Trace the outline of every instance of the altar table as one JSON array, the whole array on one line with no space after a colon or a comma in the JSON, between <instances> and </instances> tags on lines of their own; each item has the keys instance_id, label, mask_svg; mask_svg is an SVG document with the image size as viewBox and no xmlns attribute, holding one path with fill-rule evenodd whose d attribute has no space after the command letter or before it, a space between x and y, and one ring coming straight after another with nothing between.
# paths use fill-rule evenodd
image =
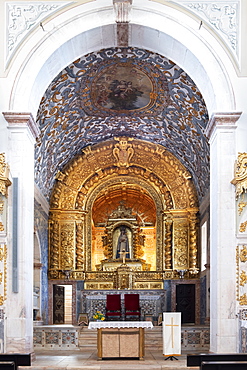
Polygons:
<instances>
[{"instance_id":1,"label":"altar table","mask_svg":"<svg viewBox=\"0 0 247 370\"><path fill-rule=\"evenodd\" d=\"M97 329L97 341L98 359L107 358L138 358L142 361L144 358L144 328L153 328L152 322L146 321L120 321L122 322L111 321L107 322L103 321L101 322L90 322L88 328L91 329Z\"/></svg>"}]
</instances>

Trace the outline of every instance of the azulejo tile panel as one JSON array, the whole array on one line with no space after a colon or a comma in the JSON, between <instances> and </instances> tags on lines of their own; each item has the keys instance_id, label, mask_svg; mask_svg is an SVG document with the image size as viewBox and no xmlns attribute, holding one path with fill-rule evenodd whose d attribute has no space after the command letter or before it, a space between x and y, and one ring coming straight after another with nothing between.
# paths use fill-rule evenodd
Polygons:
<instances>
[{"instance_id":1,"label":"azulejo tile panel","mask_svg":"<svg viewBox=\"0 0 247 370\"><path fill-rule=\"evenodd\" d=\"M190 349L194 349L203 350L201 349L207 350L209 349L210 331L209 327L202 326L198 326L195 328L190 327L186 328L182 328L182 348L187 350Z\"/></svg>"},{"instance_id":2,"label":"azulejo tile panel","mask_svg":"<svg viewBox=\"0 0 247 370\"><path fill-rule=\"evenodd\" d=\"M34 348L53 349L51 348L58 349L74 349L78 348L78 332L81 328L74 327L66 328L68 327L61 328L61 325L54 329L54 326L42 326L42 329L34 326L34 333L33 338Z\"/></svg>"},{"instance_id":3,"label":"azulejo tile panel","mask_svg":"<svg viewBox=\"0 0 247 370\"><path fill-rule=\"evenodd\" d=\"M62 332L62 344L70 344L68 345L72 344L75 345L76 343L76 334L75 332L71 333L68 329L67 332Z\"/></svg>"}]
</instances>

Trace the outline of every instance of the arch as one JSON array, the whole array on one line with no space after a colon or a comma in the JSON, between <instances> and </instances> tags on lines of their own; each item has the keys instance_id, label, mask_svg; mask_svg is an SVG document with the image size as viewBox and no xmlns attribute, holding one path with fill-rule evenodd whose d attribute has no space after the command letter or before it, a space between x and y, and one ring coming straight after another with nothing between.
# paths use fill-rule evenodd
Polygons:
<instances>
[{"instance_id":1,"label":"arch","mask_svg":"<svg viewBox=\"0 0 247 370\"><path fill-rule=\"evenodd\" d=\"M124 167L124 175L133 173L151 183L162 195L169 203L171 200L167 193L171 193L173 209L193 208L198 206L197 194L189 172L175 157L160 145L156 145L151 143L132 138L131 143L134 153L130 160L128 167ZM108 176L119 176L123 170L118 166L117 161L113 154L114 150L117 145L118 140L111 140L97 144L92 147L88 147L83 151L83 155L75 157L72 162L65 167L64 171L57 174L57 181L54 187L51 199L51 209L62 209L65 207L71 210L78 209L84 211L86 210L86 202L89 189L95 187L99 181ZM126 137L126 141L130 140Z\"/></svg>"},{"instance_id":2,"label":"arch","mask_svg":"<svg viewBox=\"0 0 247 370\"><path fill-rule=\"evenodd\" d=\"M111 186L120 187L125 190L133 184L147 193L154 203L156 212L155 223L155 245L156 261L155 270L162 281L160 273L165 270L178 269L186 266L193 274L198 272L198 262L197 221L198 205L197 194L189 173L181 163L170 153L161 146L140 140L126 137L127 147L133 149L127 153L122 153L124 160L120 162L114 154L116 149L124 152L124 148L118 147L118 138L94 145L83 150L83 154L74 158L58 175L51 199L50 220L50 278L60 278L61 270L73 270L71 277L75 279L110 279L112 276L99 272L92 273L92 213L94 202L104 190ZM146 278L153 280L155 275L147 275ZM134 229L139 227L138 222L134 221ZM106 210L107 216L115 209ZM104 286L113 287L109 281ZM104 220L102 228L106 227L106 221ZM172 243L171 232L175 237ZM184 245L180 248L182 237ZM126 227L131 224L125 222ZM109 227L112 231L112 222Z\"/></svg>"},{"instance_id":3,"label":"arch","mask_svg":"<svg viewBox=\"0 0 247 370\"><path fill-rule=\"evenodd\" d=\"M157 236L162 235L162 212L167 205L171 209L171 200L170 193L167 197L169 200L163 198L152 182L150 182L146 179L135 174L128 175L126 174L118 175L120 174L113 174L110 179L106 179L102 181L102 183L95 188L91 185L91 192L88 188L88 196L85 200L85 209L88 214L86 228L88 231L91 227L91 221L93 217L92 212L94 203L98 195L105 189L112 184L122 184L135 183L138 181L139 186L143 189L146 190L156 206L156 224L155 226L157 238L156 247L156 268L160 270L162 269L162 238ZM90 270L92 268L90 259L91 253L90 247L92 244L92 234L89 232L86 236L88 248L85 252L87 262L85 267ZM128 226L129 226L129 223L124 223ZM134 176L136 178L134 181Z\"/></svg>"},{"instance_id":4,"label":"arch","mask_svg":"<svg viewBox=\"0 0 247 370\"><path fill-rule=\"evenodd\" d=\"M24 44L13 69L10 74L15 75L15 81L10 98L9 106L10 110L17 111L30 110L35 117L42 96L50 81L67 65L80 56L89 52L99 50L103 47L116 46L115 29L114 19L112 6L103 6L96 10L99 4L89 3L69 9L56 17L56 27L51 19L45 24L47 31L44 37L41 28ZM184 12L169 5L164 5L142 0L141 5L137 2L131 13L131 24L130 45L145 47L168 57L179 65L192 77L200 89L205 100L210 115L213 111L230 111L235 109L235 101L228 73L233 67L221 44L205 29L202 35L191 26L192 18ZM56 45L56 50L54 50L54 40Z\"/></svg>"}]
</instances>

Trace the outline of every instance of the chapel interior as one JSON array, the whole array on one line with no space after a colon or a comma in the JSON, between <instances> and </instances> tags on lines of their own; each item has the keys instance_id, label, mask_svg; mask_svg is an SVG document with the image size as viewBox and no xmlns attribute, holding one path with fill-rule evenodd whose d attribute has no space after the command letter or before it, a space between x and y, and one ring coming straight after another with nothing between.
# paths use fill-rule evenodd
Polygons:
<instances>
[{"instance_id":1,"label":"chapel interior","mask_svg":"<svg viewBox=\"0 0 247 370\"><path fill-rule=\"evenodd\" d=\"M98 311L109 320L129 320L150 321L161 332L162 312L181 312L182 331L185 349L247 352L245 337L247 333L247 277L246 273L247 237L247 194L245 105L243 101L246 72L242 66L245 48L240 42L242 35L235 23L242 13L243 1L229 2L209 2L155 1L123 0L56 2L50 1L18 5L14 0L4 5L10 46L13 35L13 50L9 45L2 74L8 88L2 104L0 127L0 323L0 351L40 348L60 348L60 339L53 339L53 329L69 327L71 337L65 345L73 347L73 335L88 325ZM130 297L139 302L126 313ZM18 326L18 336L4 322L11 321L11 327ZM111 298L116 295L115 300L109 309Z\"/></svg>"},{"instance_id":2,"label":"chapel interior","mask_svg":"<svg viewBox=\"0 0 247 370\"><path fill-rule=\"evenodd\" d=\"M41 101L38 116L43 128L36 147L37 181L50 197L49 230L49 253L48 270L49 284L55 287L61 283L65 276L70 281L83 283L84 289L89 291L87 298L80 303L91 319L97 307L89 297L101 290L101 295L110 290L137 290L142 297L156 295L155 309L142 310L142 320L148 314L157 319L160 310L166 310L175 304L181 306L181 302L172 302L171 294L164 293L164 284L168 285L170 292L173 284L180 286L180 278L184 279L182 288L195 291L189 299L183 292L183 308L194 316L184 322L200 323L200 308L195 316L196 299L195 287L200 277L200 260L201 250L199 234L200 215L199 211L200 203L208 194L209 176L208 164L209 158L207 140L202 132L208 118L205 104L200 93L191 79L175 64L163 57L145 50L130 48L107 49L83 57L64 69L50 85ZM68 144L57 132L58 119L67 130L74 121L74 112L69 109L75 99L75 105L84 104L89 120L109 121L113 126L118 116L128 117L129 122L120 129L121 135L103 141L95 137L95 143L78 150L65 161L63 152ZM178 127L184 126L181 136L181 144L174 147L173 142L178 134L171 128L166 148L158 142L152 143L152 133L144 134L150 128L150 121L157 125L161 116L168 121L176 120ZM47 188L50 174L45 173L53 167L58 168L58 161L60 165L52 189ZM57 153L42 150L50 133L48 147L55 145ZM138 128L145 114L150 117L145 127ZM205 153L199 160L196 156L199 146ZM130 81L134 89L126 91L125 81ZM63 323L56 315L53 311L53 323ZM66 119L56 113L64 110L68 113ZM98 309L105 312L104 304L97 301ZM115 88L116 78L118 83L122 77L122 88ZM79 98L74 89L76 81L80 92ZM109 74L109 68L117 73L113 79ZM121 246L120 238L124 236L127 241ZM193 158L189 171L185 165ZM157 62L162 69L162 78L157 68ZM145 83L148 78L149 82L147 97ZM77 138L69 136L69 145ZM50 168L43 166L50 159ZM202 211L208 213L208 203ZM194 143L188 147L190 136ZM132 131L135 123L137 135ZM142 98L139 102L136 90ZM192 173L197 173L195 182ZM97 58L97 66L92 62ZM188 121L190 129L185 128ZM59 304L59 317L61 308Z\"/></svg>"}]
</instances>

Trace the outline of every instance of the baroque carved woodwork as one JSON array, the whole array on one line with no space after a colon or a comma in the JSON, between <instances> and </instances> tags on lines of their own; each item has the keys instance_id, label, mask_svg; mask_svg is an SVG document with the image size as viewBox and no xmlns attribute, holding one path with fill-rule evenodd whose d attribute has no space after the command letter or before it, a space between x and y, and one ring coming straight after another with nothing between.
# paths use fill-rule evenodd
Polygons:
<instances>
[{"instance_id":1,"label":"baroque carved woodwork","mask_svg":"<svg viewBox=\"0 0 247 370\"><path fill-rule=\"evenodd\" d=\"M247 227L247 210L246 212L247 199L247 153L239 153L237 160L235 164L234 179L230 182L235 186L236 200L236 220L237 220L236 224L237 232L243 234L241 233L246 233Z\"/></svg>"},{"instance_id":2,"label":"baroque carved woodwork","mask_svg":"<svg viewBox=\"0 0 247 370\"><path fill-rule=\"evenodd\" d=\"M238 245L236 248L236 292L237 302L238 300L240 305L247 305L247 264L246 266L247 260L247 246L245 245Z\"/></svg>"},{"instance_id":3,"label":"baroque carved woodwork","mask_svg":"<svg viewBox=\"0 0 247 370\"><path fill-rule=\"evenodd\" d=\"M4 153L0 153L0 194L1 194L6 197L8 196L8 188L11 184L11 182L8 177L9 175L9 168L5 160L5 155Z\"/></svg>"},{"instance_id":4,"label":"baroque carved woodwork","mask_svg":"<svg viewBox=\"0 0 247 370\"><path fill-rule=\"evenodd\" d=\"M238 156L235 166L235 170L234 179L232 180L232 184L234 184L236 188L236 197L238 198L241 194L246 192L247 190L247 153L239 153Z\"/></svg>"},{"instance_id":5,"label":"baroque carved woodwork","mask_svg":"<svg viewBox=\"0 0 247 370\"><path fill-rule=\"evenodd\" d=\"M67 273L70 279L85 280L86 289L102 289L103 285L108 288L123 286L124 282L120 280L117 271L121 271L121 261L116 258L116 231L123 226L129 230L131 237L131 258L126 260L126 268L130 270L133 277L129 283L133 289L163 289L163 279L179 278L176 270L188 270L194 277L198 271L198 204L196 191L190 175L183 165L170 153L161 146L128 137L120 137L87 148L61 171L57 173L55 186L52 193L49 226L49 278L60 279ZM122 276L127 275L123 271Z\"/></svg>"},{"instance_id":6,"label":"baroque carved woodwork","mask_svg":"<svg viewBox=\"0 0 247 370\"><path fill-rule=\"evenodd\" d=\"M7 248L6 244L2 243L0 245L0 288L0 306L4 304L4 302L7 298Z\"/></svg>"}]
</instances>

